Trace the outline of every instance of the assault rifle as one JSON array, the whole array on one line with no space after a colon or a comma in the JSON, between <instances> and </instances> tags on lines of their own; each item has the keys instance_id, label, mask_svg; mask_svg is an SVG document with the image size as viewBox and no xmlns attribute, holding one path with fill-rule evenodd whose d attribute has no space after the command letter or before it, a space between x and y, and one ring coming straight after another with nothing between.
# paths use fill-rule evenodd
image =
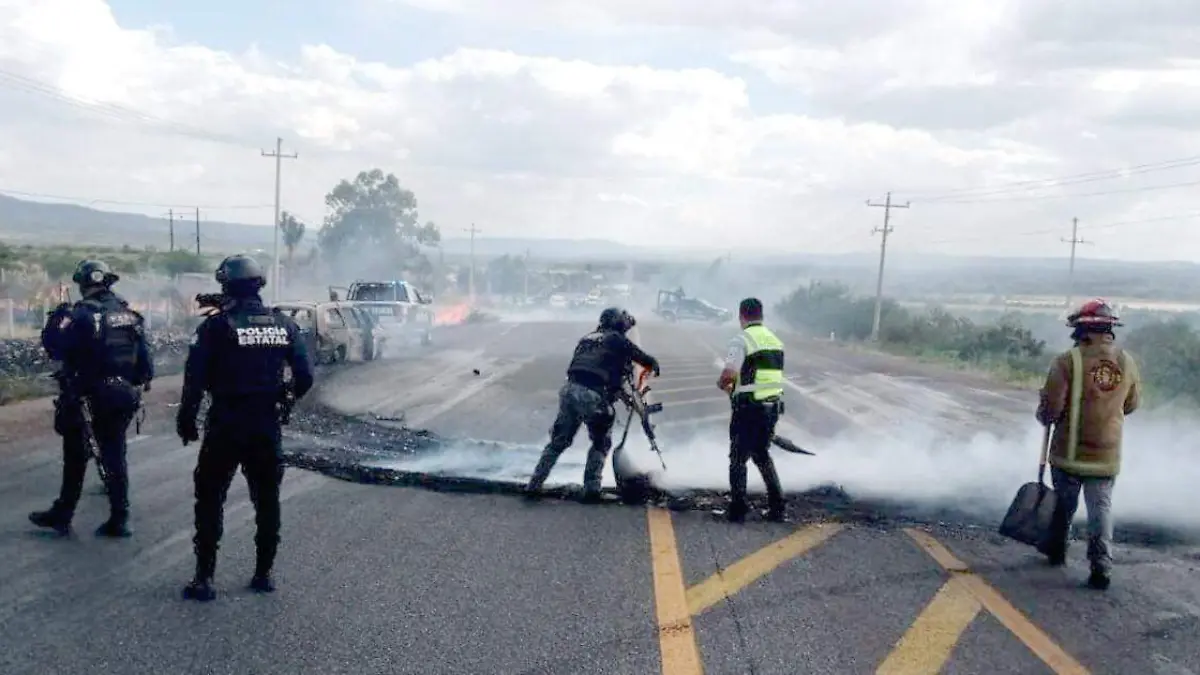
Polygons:
<instances>
[{"instance_id":1,"label":"assault rifle","mask_svg":"<svg viewBox=\"0 0 1200 675\"><path fill-rule=\"evenodd\" d=\"M616 449L621 449L626 442L633 416L637 415L640 421L642 429L650 444L651 448L658 456L663 469L667 468L660 449L658 445L654 427L650 420L652 415L662 411L664 405L660 402L650 403L645 402L645 395L651 389L643 383L640 378L635 382L631 368L624 373L622 385L618 393L618 397L627 408L628 413L624 431Z\"/></svg>"},{"instance_id":2,"label":"assault rifle","mask_svg":"<svg viewBox=\"0 0 1200 675\"><path fill-rule=\"evenodd\" d=\"M85 447L90 457L95 460L99 476L106 490L108 489L109 475L102 458L100 449L94 433L92 413L87 399L79 394L71 377L60 369L51 376L58 381L60 386L60 395L54 399L56 429L61 434L69 433L70 426L79 425Z\"/></svg>"},{"instance_id":3,"label":"assault rifle","mask_svg":"<svg viewBox=\"0 0 1200 675\"><path fill-rule=\"evenodd\" d=\"M210 315L219 311L228 303L229 299L224 293L200 293L195 296L195 300L205 315Z\"/></svg>"}]
</instances>

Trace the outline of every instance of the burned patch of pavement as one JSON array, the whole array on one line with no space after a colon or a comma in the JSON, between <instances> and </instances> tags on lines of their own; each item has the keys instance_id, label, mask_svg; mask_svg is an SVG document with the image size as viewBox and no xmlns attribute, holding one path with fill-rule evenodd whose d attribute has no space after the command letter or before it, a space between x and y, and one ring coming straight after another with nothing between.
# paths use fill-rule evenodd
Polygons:
<instances>
[{"instance_id":1,"label":"burned patch of pavement","mask_svg":"<svg viewBox=\"0 0 1200 675\"><path fill-rule=\"evenodd\" d=\"M473 494L523 495L523 481L467 475L471 472L421 471L388 466L435 455L448 449L476 451L482 456L505 452L510 444L443 437L426 430L412 429L364 417L352 417L313 406L298 409L290 426L284 452L285 462L290 466L357 483L421 488L434 491ZM787 492L789 519L800 522L833 519L886 530L915 526L936 526L960 536L1002 543L1008 541L995 532L1004 513L981 515L948 508L934 508L917 504L855 498L839 486L830 484L802 492ZM644 476L618 477L619 488L603 488L604 503L619 505L652 505L676 511L706 512L721 517L728 503L726 493L710 490L667 491L652 485ZM1172 529L1153 524L1126 521L1119 526L1114 537L1120 543L1153 548L1200 544L1200 532ZM541 498L578 501L582 498L581 486L546 487ZM766 510L765 496L751 495L755 510Z\"/></svg>"}]
</instances>

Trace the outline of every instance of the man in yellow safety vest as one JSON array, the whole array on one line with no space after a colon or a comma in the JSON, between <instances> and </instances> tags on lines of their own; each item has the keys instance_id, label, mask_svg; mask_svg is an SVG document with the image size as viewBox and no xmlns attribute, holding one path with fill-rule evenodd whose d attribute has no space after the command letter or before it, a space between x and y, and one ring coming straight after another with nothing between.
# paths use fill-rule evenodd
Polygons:
<instances>
[{"instance_id":1,"label":"man in yellow safety vest","mask_svg":"<svg viewBox=\"0 0 1200 675\"><path fill-rule=\"evenodd\" d=\"M1070 526L1078 507L1079 494L1082 488L1088 517L1088 539L1087 554L1091 570L1087 585L1100 590L1107 589L1111 582L1113 524L1111 499L1115 480L1120 470L1124 418L1138 409L1141 386L1139 370L1132 357L1114 344L1113 327L1122 325L1115 310L1104 299L1093 299L1084 303L1067 318L1076 346L1055 358L1048 372L1037 413L1038 420L1045 426L1054 425L1049 452L1053 483L1057 498L1048 539L1040 548L1054 566L1065 565Z\"/></svg>"},{"instance_id":2,"label":"man in yellow safety vest","mask_svg":"<svg viewBox=\"0 0 1200 675\"><path fill-rule=\"evenodd\" d=\"M763 309L761 301L755 298L746 298L739 305L739 315L742 332L730 341L724 364L717 386L731 396L732 412L730 426L730 466L729 473L731 496L728 518L733 522L742 522L749 509L747 501L747 462L753 460L766 484L768 499L767 519L775 521L784 520L785 505L779 478L769 451L777 422L783 410L784 377L784 346L775 334L762 325Z\"/></svg>"}]
</instances>

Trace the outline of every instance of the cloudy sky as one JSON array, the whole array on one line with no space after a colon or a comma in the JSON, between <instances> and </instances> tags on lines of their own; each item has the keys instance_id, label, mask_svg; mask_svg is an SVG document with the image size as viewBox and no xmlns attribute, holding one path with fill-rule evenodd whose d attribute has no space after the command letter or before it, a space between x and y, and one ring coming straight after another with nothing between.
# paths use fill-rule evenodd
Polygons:
<instances>
[{"instance_id":1,"label":"cloudy sky","mask_svg":"<svg viewBox=\"0 0 1200 675\"><path fill-rule=\"evenodd\" d=\"M1200 8L1186 0L370 0L0 0L0 191L69 197L79 202L156 214L168 207L200 205L208 218L270 223L274 162L260 155L279 135L298 159L284 161L284 206L315 224L324 216L323 195L338 180L375 165L393 172L418 195L421 214L455 237L473 222L488 236L604 238L635 244L837 252L874 250L884 210L865 205L890 191L913 208L895 212L893 246L904 251L1008 255L1062 255L1076 215L1090 256L1138 259L1200 259L1200 54Z\"/></svg>"}]
</instances>

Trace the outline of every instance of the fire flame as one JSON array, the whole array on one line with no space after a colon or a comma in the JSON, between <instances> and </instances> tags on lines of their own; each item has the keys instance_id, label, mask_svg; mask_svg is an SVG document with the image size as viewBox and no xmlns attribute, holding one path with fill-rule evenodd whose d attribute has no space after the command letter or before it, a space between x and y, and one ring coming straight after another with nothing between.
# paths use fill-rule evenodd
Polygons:
<instances>
[{"instance_id":1,"label":"fire flame","mask_svg":"<svg viewBox=\"0 0 1200 675\"><path fill-rule=\"evenodd\" d=\"M460 324L466 322L471 312L471 306L466 302L442 307L436 309L434 313L434 325L440 326Z\"/></svg>"}]
</instances>

